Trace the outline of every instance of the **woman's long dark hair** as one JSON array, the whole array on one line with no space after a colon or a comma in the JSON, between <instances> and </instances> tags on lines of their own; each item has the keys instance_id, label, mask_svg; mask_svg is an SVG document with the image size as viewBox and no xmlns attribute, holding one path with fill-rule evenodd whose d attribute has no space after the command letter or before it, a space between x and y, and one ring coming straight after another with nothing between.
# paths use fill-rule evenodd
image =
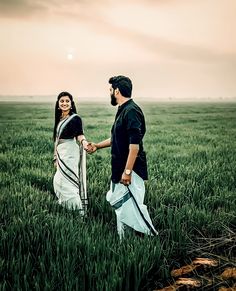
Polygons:
<instances>
[{"instance_id":1,"label":"woman's long dark hair","mask_svg":"<svg viewBox=\"0 0 236 291\"><path fill-rule=\"evenodd\" d=\"M73 98L73 96L69 93L65 91L66 92L62 92L58 95L57 100L55 106L55 119L53 135L54 142L56 139L56 132L58 123L59 123L62 112L62 111L59 107L59 100L61 97L68 96L71 101L71 108L69 114L70 115L74 114L72 113L77 113L77 112Z\"/></svg>"}]
</instances>

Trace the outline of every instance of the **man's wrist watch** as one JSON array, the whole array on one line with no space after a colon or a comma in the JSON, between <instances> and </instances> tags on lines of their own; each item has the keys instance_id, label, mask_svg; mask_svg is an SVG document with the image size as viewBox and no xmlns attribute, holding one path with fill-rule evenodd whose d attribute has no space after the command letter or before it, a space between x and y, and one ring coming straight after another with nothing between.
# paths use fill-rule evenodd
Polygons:
<instances>
[{"instance_id":1,"label":"man's wrist watch","mask_svg":"<svg viewBox=\"0 0 236 291\"><path fill-rule=\"evenodd\" d=\"M131 175L132 171L129 169L125 169L124 173L127 175Z\"/></svg>"}]
</instances>

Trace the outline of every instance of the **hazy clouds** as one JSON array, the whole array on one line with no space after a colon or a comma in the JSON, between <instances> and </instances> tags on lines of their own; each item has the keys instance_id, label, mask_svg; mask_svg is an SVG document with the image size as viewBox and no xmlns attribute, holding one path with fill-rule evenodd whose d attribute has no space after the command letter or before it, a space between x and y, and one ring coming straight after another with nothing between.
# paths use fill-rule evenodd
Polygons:
<instances>
[{"instance_id":1,"label":"hazy clouds","mask_svg":"<svg viewBox=\"0 0 236 291\"><path fill-rule=\"evenodd\" d=\"M114 74L128 74L134 81L136 95L156 97L161 96L183 96L187 97L200 96L226 96L231 97L236 95L234 81L236 74L236 41L234 35L236 3L234 0L147 0L122 0L118 1L108 0L97 1L93 0L33 1L21 0L9 1L0 1L0 30L1 54L0 65L6 69L0 73L0 94L55 94L62 89L73 90L77 94L85 96L102 96L106 94L107 79Z\"/></svg>"}]
</instances>

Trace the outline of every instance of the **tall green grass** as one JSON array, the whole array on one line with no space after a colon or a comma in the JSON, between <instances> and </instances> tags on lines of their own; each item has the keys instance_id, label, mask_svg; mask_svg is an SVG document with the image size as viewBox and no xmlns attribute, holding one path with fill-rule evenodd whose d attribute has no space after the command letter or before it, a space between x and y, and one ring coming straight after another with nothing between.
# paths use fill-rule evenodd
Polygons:
<instances>
[{"instance_id":1,"label":"tall green grass","mask_svg":"<svg viewBox=\"0 0 236 291\"><path fill-rule=\"evenodd\" d=\"M152 290L161 282L168 278L173 264L186 258L200 236L210 238L226 236L235 231L236 177L236 104L142 104L146 116L147 130L144 143L148 158L149 180L146 184L146 202L153 222L159 233L158 237L139 238L130 233L124 241L120 242L116 232L116 219L113 211L105 200L105 195L110 183L110 153L108 148L87 157L87 173L89 201L88 217L83 221L77 211L69 211L59 206L53 194L52 179L55 171L52 164L53 150L52 133L54 117L53 112L54 104L13 104L1 103L0 182L1 191L0 196L0 290ZM116 109L107 104L81 104L78 108L84 123L85 134L88 140L99 141L109 136ZM233 254L225 249L223 254L232 258Z\"/></svg>"}]
</instances>

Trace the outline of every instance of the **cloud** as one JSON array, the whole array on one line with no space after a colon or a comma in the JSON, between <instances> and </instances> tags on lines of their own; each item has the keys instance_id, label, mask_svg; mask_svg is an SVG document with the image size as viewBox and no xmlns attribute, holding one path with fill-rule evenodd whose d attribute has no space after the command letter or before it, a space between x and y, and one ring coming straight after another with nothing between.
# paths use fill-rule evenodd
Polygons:
<instances>
[{"instance_id":1,"label":"cloud","mask_svg":"<svg viewBox=\"0 0 236 291\"><path fill-rule=\"evenodd\" d=\"M144 96L149 93L154 96L158 95L190 94L191 90L202 95L235 94L235 84L234 80L236 60L236 47L231 36L235 21L228 13L234 10L226 6L224 15L222 6L213 11L216 5L204 5L211 0L202 2L187 0L122 0L118 2L107 0L0 0L0 17L6 17L11 19L3 19L0 28L2 43L2 65L5 69L0 75L1 91L17 93L22 92L53 92L62 86L70 86L72 91L78 90L84 96L95 94L105 95L102 88L109 75L120 73L129 75L135 80L137 92ZM75 48L76 56L74 62L66 61L67 45ZM94 92L90 92L87 85L89 79L94 85ZM12 76L18 75L17 82ZM187 1L194 4L183 5ZM32 67L37 68L32 75Z\"/></svg>"},{"instance_id":2,"label":"cloud","mask_svg":"<svg viewBox=\"0 0 236 291\"><path fill-rule=\"evenodd\" d=\"M88 1L86 0L33 0L35 1L29 0L0 0L0 17L5 18L22 18L40 15L44 14L46 17L45 13L49 15L49 12L56 13L59 11L64 9L68 10L72 8L76 5L78 9L79 5L86 6L92 5L97 2L93 0ZM105 1L107 0L103 0L103 2Z\"/></svg>"},{"instance_id":3,"label":"cloud","mask_svg":"<svg viewBox=\"0 0 236 291\"><path fill-rule=\"evenodd\" d=\"M126 2L126 9L123 21L114 21L114 18L119 19L123 9L120 5L125 5L122 0L119 2L119 7L114 4L111 0L104 0L98 3L94 1L78 1L70 0L70 5L64 1L64 6L57 9L57 14L70 20L79 23L83 22L86 26L90 28L91 33L98 35L104 35L110 38L116 38L122 42L126 42L136 46L137 50L152 54L154 61L164 57L176 61L211 64L220 63L236 63L236 51L233 50L225 52L212 45L194 42L195 36L190 34L185 40L170 37L173 36L166 31L166 35L160 35L157 29L161 22L151 22L153 25L146 26L146 31L139 28L134 21L141 21L144 25L147 18L148 13L159 5L166 6L167 9L164 14L168 12L170 7L174 8L177 4L176 0L162 1L163 0L155 1L151 0L143 6L135 6L135 2L144 4L144 0L137 0L139 1L130 0ZM201 21L206 24L205 28L210 39L211 29L207 27L209 17L204 16ZM189 12L191 16L194 11L194 6L189 5ZM147 10L139 15L136 8ZM196 24L196 31L199 24L194 22L191 27L193 28ZM130 16L130 20L127 22L127 16ZM166 30L163 26L162 32ZM182 0L182 5L186 1ZM122 24L126 22L126 26ZM161 16L158 13L156 16ZM153 13L151 17L155 16Z\"/></svg>"},{"instance_id":4,"label":"cloud","mask_svg":"<svg viewBox=\"0 0 236 291\"><path fill-rule=\"evenodd\" d=\"M157 35L151 34L147 31L146 33L135 28L135 26L126 27L118 26L108 19L97 10L91 7L90 11L86 10L73 12L65 12L71 19L83 21L96 34L103 34L120 40L121 43L126 42L132 44L136 47L136 50L145 50L146 53L151 53L154 61L165 58L175 61L210 64L223 63L232 63L236 64L236 53L224 53L203 45L199 46L190 42L188 43L182 41L172 40L167 37L161 37Z\"/></svg>"},{"instance_id":5,"label":"cloud","mask_svg":"<svg viewBox=\"0 0 236 291\"><path fill-rule=\"evenodd\" d=\"M174 60L179 61L191 61L195 63L198 62L203 62L207 64L218 62L236 62L236 54L222 53L216 51L209 48L203 46L199 46L182 42L172 41L166 38L157 37L149 36L148 34L140 33L136 31L128 31L126 28L122 33L123 37L126 37L126 39L134 42L137 44L141 45L148 50L153 53L157 56L167 56Z\"/></svg>"},{"instance_id":6,"label":"cloud","mask_svg":"<svg viewBox=\"0 0 236 291\"><path fill-rule=\"evenodd\" d=\"M39 17L42 15L50 17L57 17L68 22L72 21L77 25L82 23L88 27L91 34L104 35L110 39L115 38L123 42L129 43L135 46L138 51L148 53L153 56L153 61L163 58L170 59L176 61L212 64L217 63L226 63L231 62L235 64L236 60L236 56L233 52L229 53L223 53L211 47L204 46L204 44L199 45L189 42L183 40L173 39L168 33L164 36L160 36L154 27L147 27L146 31L139 29L134 23L130 22L130 25L125 26L119 25L113 21L113 15L109 17L110 8L115 6L113 0L105 0L97 2L93 0L13 0L0 0L0 17L16 18ZM158 1L150 0L143 7L149 7L149 12L152 6L164 5L172 7L178 2L174 0ZM144 4L144 0L129 0L124 7L129 7L131 12L131 8L135 2ZM124 0L121 1L120 5L125 5ZM120 18L121 9L117 16ZM139 18L143 22L146 20ZM135 14L135 10L131 14ZM149 32L152 28L152 33ZM142 14L136 16L142 16Z\"/></svg>"},{"instance_id":7,"label":"cloud","mask_svg":"<svg viewBox=\"0 0 236 291\"><path fill-rule=\"evenodd\" d=\"M0 0L0 16L3 18L21 18L28 17L36 13L43 13L47 12L48 8L45 2L38 0L40 1L34 0L36 1L24 0L10 0L6 1L4 0Z\"/></svg>"}]
</instances>

